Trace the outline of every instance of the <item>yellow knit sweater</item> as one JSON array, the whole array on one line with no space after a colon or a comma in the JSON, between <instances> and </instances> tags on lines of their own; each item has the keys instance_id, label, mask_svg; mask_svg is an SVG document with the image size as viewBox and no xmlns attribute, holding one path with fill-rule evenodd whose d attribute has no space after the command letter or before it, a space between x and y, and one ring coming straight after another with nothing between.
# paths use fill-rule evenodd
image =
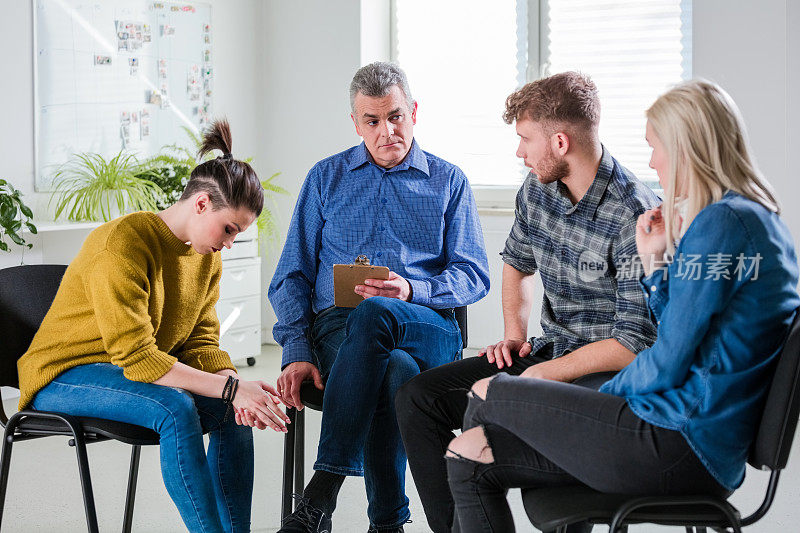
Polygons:
<instances>
[{"instance_id":1,"label":"yellow knit sweater","mask_svg":"<svg viewBox=\"0 0 800 533\"><path fill-rule=\"evenodd\" d=\"M219 348L219 324L214 306L218 300L221 269L220 253L201 255L175 236L164 222L154 213L137 212L106 223L90 233L76 257L67 269L53 302L27 352L18 361L20 388L20 409L26 407L40 390L62 372L76 366L100 362L112 363L124 369L125 377L134 381L153 382L166 373L176 361L212 373L228 368L234 369L228 354Z\"/></svg>"}]
</instances>

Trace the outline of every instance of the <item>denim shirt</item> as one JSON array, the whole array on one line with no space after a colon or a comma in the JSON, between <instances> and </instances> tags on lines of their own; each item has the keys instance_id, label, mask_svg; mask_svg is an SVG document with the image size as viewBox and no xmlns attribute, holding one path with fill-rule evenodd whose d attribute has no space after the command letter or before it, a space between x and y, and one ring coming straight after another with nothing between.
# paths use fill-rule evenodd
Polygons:
<instances>
[{"instance_id":1,"label":"denim shirt","mask_svg":"<svg viewBox=\"0 0 800 533\"><path fill-rule=\"evenodd\" d=\"M387 170L375 164L363 143L319 162L309 172L300 192L284 247L269 289L269 299L278 319L272 334L283 349L282 367L293 362L313 360L306 335L311 316L334 305L332 265L352 263L359 254L367 255L373 265L386 266L408 281L412 289L412 302L438 310L472 304L487 294L490 282L488 264L476 204L467 178L458 167L422 150L415 139L403 163Z\"/></svg>"},{"instance_id":2,"label":"denim shirt","mask_svg":"<svg viewBox=\"0 0 800 533\"><path fill-rule=\"evenodd\" d=\"M679 431L708 470L722 486L732 491L742 483L749 449L756 434L775 363L800 301L797 293L798 267L791 235L779 217L759 204L729 191L721 200L706 207L696 216L678 245L674 259L667 268L658 270L641 281L658 326L656 344L642 352L612 380L603 385L601 392L625 397L629 406L639 417L656 426Z\"/></svg>"}]
</instances>

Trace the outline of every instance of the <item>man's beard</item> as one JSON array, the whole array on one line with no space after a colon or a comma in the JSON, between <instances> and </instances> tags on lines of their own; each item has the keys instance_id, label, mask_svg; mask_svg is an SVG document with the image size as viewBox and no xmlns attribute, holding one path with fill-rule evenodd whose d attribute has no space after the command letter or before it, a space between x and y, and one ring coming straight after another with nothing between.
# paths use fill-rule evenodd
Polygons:
<instances>
[{"instance_id":1,"label":"man's beard","mask_svg":"<svg viewBox=\"0 0 800 533\"><path fill-rule=\"evenodd\" d=\"M547 156L540 161L537 176L538 179L541 183L546 184L566 178L570 173L570 169L568 163L563 159L558 158L550 151Z\"/></svg>"}]
</instances>

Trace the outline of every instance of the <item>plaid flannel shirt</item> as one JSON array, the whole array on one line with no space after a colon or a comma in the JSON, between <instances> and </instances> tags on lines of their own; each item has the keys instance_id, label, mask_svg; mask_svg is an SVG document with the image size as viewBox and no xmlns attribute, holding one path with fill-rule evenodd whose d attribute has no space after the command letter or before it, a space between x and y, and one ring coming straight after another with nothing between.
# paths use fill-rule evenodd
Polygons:
<instances>
[{"instance_id":1,"label":"plaid flannel shirt","mask_svg":"<svg viewBox=\"0 0 800 533\"><path fill-rule=\"evenodd\" d=\"M639 353L655 341L656 331L635 270L630 268L637 254L635 236L637 217L643 212L659 204L660 199L628 170L620 165L603 146L603 154L593 184L577 204L572 205L561 181L542 185L533 173L529 174L517 195L515 221L502 253L503 261L521 272L532 274L538 271L543 279L544 295L541 316L543 335L530 339L534 353L549 343L553 343L553 356L558 357L592 342L614 338L633 353Z\"/></svg>"}]
</instances>

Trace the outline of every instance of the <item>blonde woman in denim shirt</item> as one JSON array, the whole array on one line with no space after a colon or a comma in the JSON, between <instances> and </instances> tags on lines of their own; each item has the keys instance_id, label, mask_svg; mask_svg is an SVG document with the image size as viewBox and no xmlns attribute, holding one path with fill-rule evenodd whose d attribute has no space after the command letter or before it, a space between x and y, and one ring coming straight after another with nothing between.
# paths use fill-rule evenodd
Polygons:
<instances>
[{"instance_id":1,"label":"blonde woman in denim shirt","mask_svg":"<svg viewBox=\"0 0 800 533\"><path fill-rule=\"evenodd\" d=\"M461 531L514 531L506 496L508 488L583 484L603 492L638 494L680 494L709 493L726 496L743 483L747 453L753 440L776 359L800 301L797 293L798 269L791 235L779 216L779 207L771 187L761 176L752 159L740 113L729 95L713 83L691 80L663 94L647 112L647 140L653 149L651 163L665 192L664 204L639 216L636 245L645 272L641 282L658 325L658 340L598 391L558 382L502 375L477 382L472 388L464 426L467 430L448 446L448 471Z\"/></svg>"}]
</instances>

